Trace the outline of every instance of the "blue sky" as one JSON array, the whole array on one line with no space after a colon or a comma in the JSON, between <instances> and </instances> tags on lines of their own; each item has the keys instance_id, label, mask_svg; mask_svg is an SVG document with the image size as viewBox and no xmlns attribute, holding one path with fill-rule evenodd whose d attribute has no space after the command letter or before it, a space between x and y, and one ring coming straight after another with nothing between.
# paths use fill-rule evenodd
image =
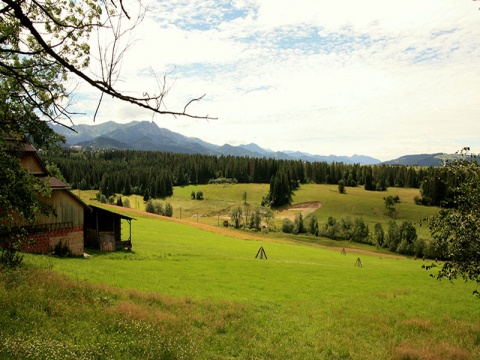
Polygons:
<instances>
[{"instance_id":1,"label":"blue sky","mask_svg":"<svg viewBox=\"0 0 480 360\"><path fill-rule=\"evenodd\" d=\"M107 121L153 120L161 127L219 145L255 143L270 150L291 150L323 155L347 155L360 154L386 160L409 154L444 152L454 152L468 145L475 152L480 152L480 19L479 4L469 0L407 0L395 3L375 0L337 2L320 0L230 1L148 0L149 13L132 34L134 43L123 60L120 78L117 85L132 94L156 91L153 71L161 77L167 72L170 91L165 103L170 111L181 110L190 99L206 94L203 101L190 105L190 112L219 118L210 121L152 115L134 106L107 99L101 107L95 123ZM85 86L76 88L77 100L74 109L88 114L74 118L76 123L93 124L92 117L98 96Z\"/></svg>"}]
</instances>

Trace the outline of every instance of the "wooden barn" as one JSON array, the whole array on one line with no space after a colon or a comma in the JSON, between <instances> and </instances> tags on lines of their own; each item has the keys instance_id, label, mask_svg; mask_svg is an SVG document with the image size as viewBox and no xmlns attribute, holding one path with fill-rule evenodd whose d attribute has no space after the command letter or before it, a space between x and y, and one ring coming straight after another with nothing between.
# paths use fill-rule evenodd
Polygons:
<instances>
[{"instance_id":1,"label":"wooden barn","mask_svg":"<svg viewBox=\"0 0 480 360\"><path fill-rule=\"evenodd\" d=\"M90 205L92 212L85 212L85 246L98 249L102 251L114 251L122 249L126 249L130 250L132 246L131 239L131 220L135 220L134 218L92 205ZM122 220L125 220L129 226L127 231L123 236L125 240L122 240Z\"/></svg>"},{"instance_id":2,"label":"wooden barn","mask_svg":"<svg viewBox=\"0 0 480 360\"><path fill-rule=\"evenodd\" d=\"M40 214L37 223L29 229L29 240L22 247L22 251L45 254L54 252L55 248L59 247L63 253L67 248L69 254L75 256L84 256L85 247L97 248L103 251L113 251L121 249L131 249L131 222L132 218L100 207L88 205L70 191L68 186L59 180L50 176L45 166L39 157L35 148L24 142L21 161L22 167L35 176L49 183L51 190L51 196L41 198L42 201L53 206L56 214L45 216ZM129 227L126 239L122 240L122 220L126 221Z\"/></svg>"},{"instance_id":3,"label":"wooden barn","mask_svg":"<svg viewBox=\"0 0 480 360\"><path fill-rule=\"evenodd\" d=\"M45 181L48 181L52 191L50 197L43 197L43 201L52 205L57 214L48 216L40 215L38 221L31 230L30 241L24 245L23 250L28 252L39 253L51 253L58 246L68 248L71 255L80 256L84 256L84 217L85 213L91 212L91 208L79 198L70 191L67 185L54 177L50 177L46 168L40 159L35 148L28 144L24 144L21 162L23 167L31 173Z\"/></svg>"}]
</instances>

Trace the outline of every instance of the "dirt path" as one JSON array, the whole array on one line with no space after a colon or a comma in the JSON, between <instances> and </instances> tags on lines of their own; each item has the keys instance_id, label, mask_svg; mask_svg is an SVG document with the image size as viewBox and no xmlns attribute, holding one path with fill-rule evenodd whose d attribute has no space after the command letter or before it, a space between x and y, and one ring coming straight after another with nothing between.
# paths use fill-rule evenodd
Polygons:
<instances>
[{"instance_id":1,"label":"dirt path","mask_svg":"<svg viewBox=\"0 0 480 360\"><path fill-rule=\"evenodd\" d=\"M279 217L285 218L289 219L293 221L300 211L303 217L305 217L312 213L318 209L322 207L322 203L318 201L312 201L310 202L304 202L289 206L279 210Z\"/></svg>"},{"instance_id":2,"label":"dirt path","mask_svg":"<svg viewBox=\"0 0 480 360\"><path fill-rule=\"evenodd\" d=\"M255 240L270 241L264 237L257 235L237 230L230 228L222 227L199 223L195 221L170 217L163 216L150 213L140 210L128 208L128 212L135 213L147 217L160 219L184 224L201 229L207 231L246 240ZM114 211L118 211L119 207L114 205L103 204L109 207Z\"/></svg>"},{"instance_id":3,"label":"dirt path","mask_svg":"<svg viewBox=\"0 0 480 360\"><path fill-rule=\"evenodd\" d=\"M311 209L315 209L315 210L321 207L322 205L322 203L318 201L312 201L310 202L305 202L296 204L288 207L286 210L294 210Z\"/></svg>"}]
</instances>

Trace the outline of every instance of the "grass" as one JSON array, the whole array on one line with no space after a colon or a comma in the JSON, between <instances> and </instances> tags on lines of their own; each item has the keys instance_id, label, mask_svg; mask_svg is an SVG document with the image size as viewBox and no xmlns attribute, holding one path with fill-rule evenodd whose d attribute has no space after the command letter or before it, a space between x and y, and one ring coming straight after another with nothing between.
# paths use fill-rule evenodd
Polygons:
<instances>
[{"instance_id":1,"label":"grass","mask_svg":"<svg viewBox=\"0 0 480 360\"><path fill-rule=\"evenodd\" d=\"M362 187L347 187L347 194L338 194L338 187L334 185L325 185L307 184L302 186L295 193L293 197L293 205L313 201L321 203L321 207L313 212L318 219L321 225L325 224L330 215L339 220L343 217L357 218L362 217L372 231L377 222L381 223L386 231L388 222L393 218L387 214L384 202L384 196L399 196L400 202L395 205L394 219L400 222L406 220L415 223L419 237L430 238L428 226L419 226L422 220L438 212L438 208L414 205L414 197L420 195L419 189L401 188L390 188L384 192L365 191ZM218 226L222 224L224 220L230 220L229 213L234 207L240 206L245 212L246 208L243 201L243 193L247 192L248 209L252 209L261 204L262 198L268 193L269 184L210 184L208 185L193 185L182 187L175 187L173 196L159 201L169 202L174 208L174 217L205 224ZM286 217L293 219L299 212L284 208L275 211L275 227L280 230L282 221ZM132 208L144 210L143 197L133 195L122 199L128 198ZM83 191L76 193L87 202L95 198L96 191ZM205 200L191 200L191 192L203 191ZM304 217L313 211L306 208L302 213Z\"/></svg>"},{"instance_id":2,"label":"grass","mask_svg":"<svg viewBox=\"0 0 480 360\"><path fill-rule=\"evenodd\" d=\"M39 342L59 330L65 338L53 337L62 344L69 343L69 338L80 339L87 332L85 341L81 341L85 354L91 354L96 348L87 346L94 333L98 344L110 343L96 358L144 358L253 359L472 359L480 357L480 310L477 299L472 296L472 284L440 282L433 279L421 267L422 261L359 253L347 248L347 255L341 255L339 251L296 243L283 239L242 239L196 228L192 225L137 215L133 228L133 252L97 253L86 259L67 259L28 255L26 262L44 270L48 277L56 278L58 272L66 275L55 288L69 289L73 294L62 301L65 291L30 290L37 293L40 316L31 322L42 320L46 331L31 335ZM15 330L8 321L0 324L10 329L10 337L25 347L20 339L26 334ZM50 312L45 313L45 304L61 310L49 326ZM255 259L259 246L264 247L269 260ZM24 309L15 309L16 315L23 319L21 312L31 313L28 303ZM136 351L122 345L126 338L137 340L128 342ZM361 257L363 267L354 267L356 257ZM170 348L166 345L154 345L159 335ZM116 338L116 331L126 335ZM84 315L76 314L78 306ZM58 323L64 324L56 331Z\"/></svg>"},{"instance_id":3,"label":"grass","mask_svg":"<svg viewBox=\"0 0 480 360\"><path fill-rule=\"evenodd\" d=\"M200 338L215 332L228 318L242 314L242 309L225 302L217 303L213 308L210 302L195 302L184 299L175 299L153 294L147 295L132 291L120 291L103 286L92 286L85 283L72 281L53 272L38 269L19 270L15 274L1 273L0 323L2 327L2 337L0 341L0 358L5 359L192 359L197 357L199 349L197 342ZM201 324L207 331L197 331Z\"/></svg>"},{"instance_id":4,"label":"grass","mask_svg":"<svg viewBox=\"0 0 480 360\"><path fill-rule=\"evenodd\" d=\"M295 203L310 201L320 201L323 206L314 212L320 223L325 223L330 215L338 219L348 216L352 218L362 217L369 226L372 232L375 223L380 222L386 230L387 223L393 218L387 214L384 202L384 197L389 196L399 196L400 202L394 206L396 211L394 219L398 221L408 220L416 224L419 236L429 237L428 228L419 226L420 221L430 216L439 210L438 208L421 206L415 205L413 198L420 193L418 189L402 188L390 188L385 192L378 192L366 191L361 187L347 187L347 194L339 194L336 186L330 185L303 185L294 198Z\"/></svg>"},{"instance_id":5,"label":"grass","mask_svg":"<svg viewBox=\"0 0 480 360\"><path fill-rule=\"evenodd\" d=\"M242 205L242 195L246 190L250 206L258 205L269 186L239 184L176 188L174 196L164 200L173 204L177 218L182 207L182 221L156 217L122 208L116 210L137 218L132 223L133 251L110 253L91 252L88 258L63 258L25 254L25 268L15 272L0 272L0 358L10 359L275 359L480 359L480 309L471 283L436 281L421 267L422 261L372 252L371 247L306 236L288 236L278 232L259 234L217 226L219 217L232 207ZM366 192L359 188L347 188L347 194L339 195L335 186L304 185L294 196L295 203L319 201L323 204L315 213L322 223L327 217L362 216L369 225L378 221L385 224L391 219L385 214L383 196L398 195L402 202L396 205L399 221L420 219L434 213L437 209L415 206L412 199L417 192L411 189L392 189L385 193ZM205 201L190 200L191 191L204 191ZM269 260L254 258L261 245L265 250ZM95 191L78 193L86 201L95 196ZM292 210L283 209L276 214L278 222ZM139 197L131 196L129 201L141 208ZM363 267L353 266L360 256ZM341 254L338 247L346 247L346 255ZM326 249L317 245L334 246Z\"/></svg>"}]
</instances>

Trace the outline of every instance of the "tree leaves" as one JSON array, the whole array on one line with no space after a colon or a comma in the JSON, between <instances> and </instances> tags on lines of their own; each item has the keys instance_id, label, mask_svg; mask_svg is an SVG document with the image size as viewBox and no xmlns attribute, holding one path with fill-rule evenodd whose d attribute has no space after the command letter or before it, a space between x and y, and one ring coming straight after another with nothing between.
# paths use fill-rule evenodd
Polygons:
<instances>
[{"instance_id":1,"label":"tree leaves","mask_svg":"<svg viewBox=\"0 0 480 360\"><path fill-rule=\"evenodd\" d=\"M443 209L430 220L430 229L432 236L435 240L435 245L442 258L446 260L436 276L439 279L446 278L451 281L460 277L467 281L473 281L480 285L480 188L479 184L480 178L480 167L477 162L477 158L462 152L464 157L449 164L446 168L451 175L458 179L458 184L453 190L453 203L451 208ZM480 296L476 289L474 293Z\"/></svg>"}]
</instances>

